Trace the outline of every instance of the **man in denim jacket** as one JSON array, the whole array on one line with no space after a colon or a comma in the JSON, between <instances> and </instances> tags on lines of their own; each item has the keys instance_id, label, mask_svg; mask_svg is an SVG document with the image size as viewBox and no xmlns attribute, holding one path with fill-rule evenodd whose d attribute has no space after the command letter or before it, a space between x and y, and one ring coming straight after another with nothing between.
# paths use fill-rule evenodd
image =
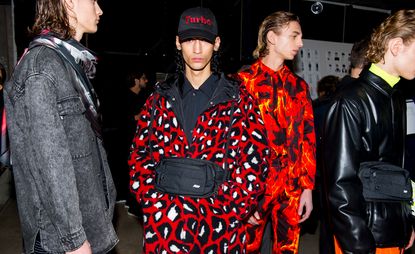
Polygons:
<instances>
[{"instance_id":1,"label":"man in denim jacket","mask_svg":"<svg viewBox=\"0 0 415 254\"><path fill-rule=\"evenodd\" d=\"M112 249L118 241L112 223L113 211L116 193L100 138L99 117L97 112L98 102L88 79L94 74L95 57L79 43L84 33L95 33L102 10L96 1L76 0L53 1L49 0L37 0L37 15L32 31L37 36L31 43L28 50L19 62L10 80L5 87L5 101L18 205L24 243L23 253L106 253Z\"/></svg>"}]
</instances>

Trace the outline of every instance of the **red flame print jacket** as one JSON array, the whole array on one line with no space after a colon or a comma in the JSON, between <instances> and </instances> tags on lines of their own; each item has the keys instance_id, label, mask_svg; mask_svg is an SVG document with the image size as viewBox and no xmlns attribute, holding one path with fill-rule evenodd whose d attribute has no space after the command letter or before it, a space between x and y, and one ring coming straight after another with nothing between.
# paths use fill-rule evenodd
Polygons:
<instances>
[{"instance_id":1,"label":"red flame print jacket","mask_svg":"<svg viewBox=\"0 0 415 254\"><path fill-rule=\"evenodd\" d=\"M267 179L267 188L265 196L269 198L265 200L264 208L284 191L289 196L299 196L304 189L313 189L316 166L315 163L315 137L312 105L308 86L304 80L292 73L285 64L279 71L273 71L259 60L248 68L240 72L239 76L249 92L257 99L260 106L261 113L267 130L267 134L271 149L271 165Z\"/></svg>"}]
</instances>

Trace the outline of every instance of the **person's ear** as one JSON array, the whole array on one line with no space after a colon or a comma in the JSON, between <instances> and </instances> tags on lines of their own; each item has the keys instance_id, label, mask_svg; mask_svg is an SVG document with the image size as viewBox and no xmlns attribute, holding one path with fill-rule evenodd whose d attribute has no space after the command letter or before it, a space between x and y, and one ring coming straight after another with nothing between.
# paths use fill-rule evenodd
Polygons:
<instances>
[{"instance_id":1,"label":"person's ear","mask_svg":"<svg viewBox=\"0 0 415 254\"><path fill-rule=\"evenodd\" d=\"M276 44L277 36L274 31L270 30L270 32L269 30L266 36L267 38L267 42L271 44L271 45L275 45Z\"/></svg>"},{"instance_id":2,"label":"person's ear","mask_svg":"<svg viewBox=\"0 0 415 254\"><path fill-rule=\"evenodd\" d=\"M68 10L72 10L74 6L74 1L72 0L63 0L64 4L67 9Z\"/></svg>"},{"instance_id":3,"label":"person's ear","mask_svg":"<svg viewBox=\"0 0 415 254\"><path fill-rule=\"evenodd\" d=\"M403 47L404 45L402 38L398 37L397 38L393 38L389 40L388 47L389 50L393 56L397 56Z\"/></svg>"},{"instance_id":4,"label":"person's ear","mask_svg":"<svg viewBox=\"0 0 415 254\"><path fill-rule=\"evenodd\" d=\"M75 28L77 25L77 14L75 11L75 6L77 3L75 2L79 0L63 0L63 4L66 10L68 17L70 25Z\"/></svg>"},{"instance_id":5,"label":"person's ear","mask_svg":"<svg viewBox=\"0 0 415 254\"><path fill-rule=\"evenodd\" d=\"M218 51L219 50L221 41L219 36L218 35L215 39L214 46L214 51Z\"/></svg>"},{"instance_id":6,"label":"person's ear","mask_svg":"<svg viewBox=\"0 0 415 254\"><path fill-rule=\"evenodd\" d=\"M177 37L176 35L176 46L177 50L181 51L180 50L182 49L181 46L179 39L178 35Z\"/></svg>"}]
</instances>

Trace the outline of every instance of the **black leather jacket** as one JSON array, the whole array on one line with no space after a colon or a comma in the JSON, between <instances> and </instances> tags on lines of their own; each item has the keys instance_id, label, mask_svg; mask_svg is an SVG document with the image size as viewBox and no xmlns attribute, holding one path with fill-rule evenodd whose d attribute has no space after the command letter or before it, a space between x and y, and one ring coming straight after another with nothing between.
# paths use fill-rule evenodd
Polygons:
<instances>
[{"instance_id":1,"label":"black leather jacket","mask_svg":"<svg viewBox=\"0 0 415 254\"><path fill-rule=\"evenodd\" d=\"M392 88L382 79L368 70L364 70L358 80L344 88L337 95L327 114L324 124L323 145L323 156L324 160L323 173L327 191L327 198L331 222L335 236L342 248L344 253L372 253L376 247L385 247L404 246L408 241L412 228L408 217L403 215L409 208L409 204L399 202L389 205L382 203L366 203L362 195L362 186L358 176L359 164L364 161L386 161L402 167L404 151L404 139L406 131L405 102L400 91Z\"/></svg>"}]
</instances>

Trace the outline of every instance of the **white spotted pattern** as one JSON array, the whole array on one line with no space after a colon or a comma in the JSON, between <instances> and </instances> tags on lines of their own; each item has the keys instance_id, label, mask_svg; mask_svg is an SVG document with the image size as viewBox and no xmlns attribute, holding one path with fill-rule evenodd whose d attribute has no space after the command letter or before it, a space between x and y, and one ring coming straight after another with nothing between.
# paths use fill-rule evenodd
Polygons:
<instances>
[{"instance_id":1,"label":"white spotted pattern","mask_svg":"<svg viewBox=\"0 0 415 254\"><path fill-rule=\"evenodd\" d=\"M173 221L177 218L178 214L175 208L177 207L175 206L173 206L168 212L167 217L172 221Z\"/></svg>"},{"instance_id":2,"label":"white spotted pattern","mask_svg":"<svg viewBox=\"0 0 415 254\"><path fill-rule=\"evenodd\" d=\"M159 211L154 215L156 216L154 216L156 221L159 221L162 215L162 213L163 212Z\"/></svg>"},{"instance_id":3,"label":"white spotted pattern","mask_svg":"<svg viewBox=\"0 0 415 254\"><path fill-rule=\"evenodd\" d=\"M219 233L223 230L223 226L221 222L220 221L218 227L214 229L217 233Z\"/></svg>"},{"instance_id":4,"label":"white spotted pattern","mask_svg":"<svg viewBox=\"0 0 415 254\"><path fill-rule=\"evenodd\" d=\"M173 244L172 246L171 244L169 248L171 249L169 250L175 253L178 253L180 250L177 246Z\"/></svg>"}]
</instances>

